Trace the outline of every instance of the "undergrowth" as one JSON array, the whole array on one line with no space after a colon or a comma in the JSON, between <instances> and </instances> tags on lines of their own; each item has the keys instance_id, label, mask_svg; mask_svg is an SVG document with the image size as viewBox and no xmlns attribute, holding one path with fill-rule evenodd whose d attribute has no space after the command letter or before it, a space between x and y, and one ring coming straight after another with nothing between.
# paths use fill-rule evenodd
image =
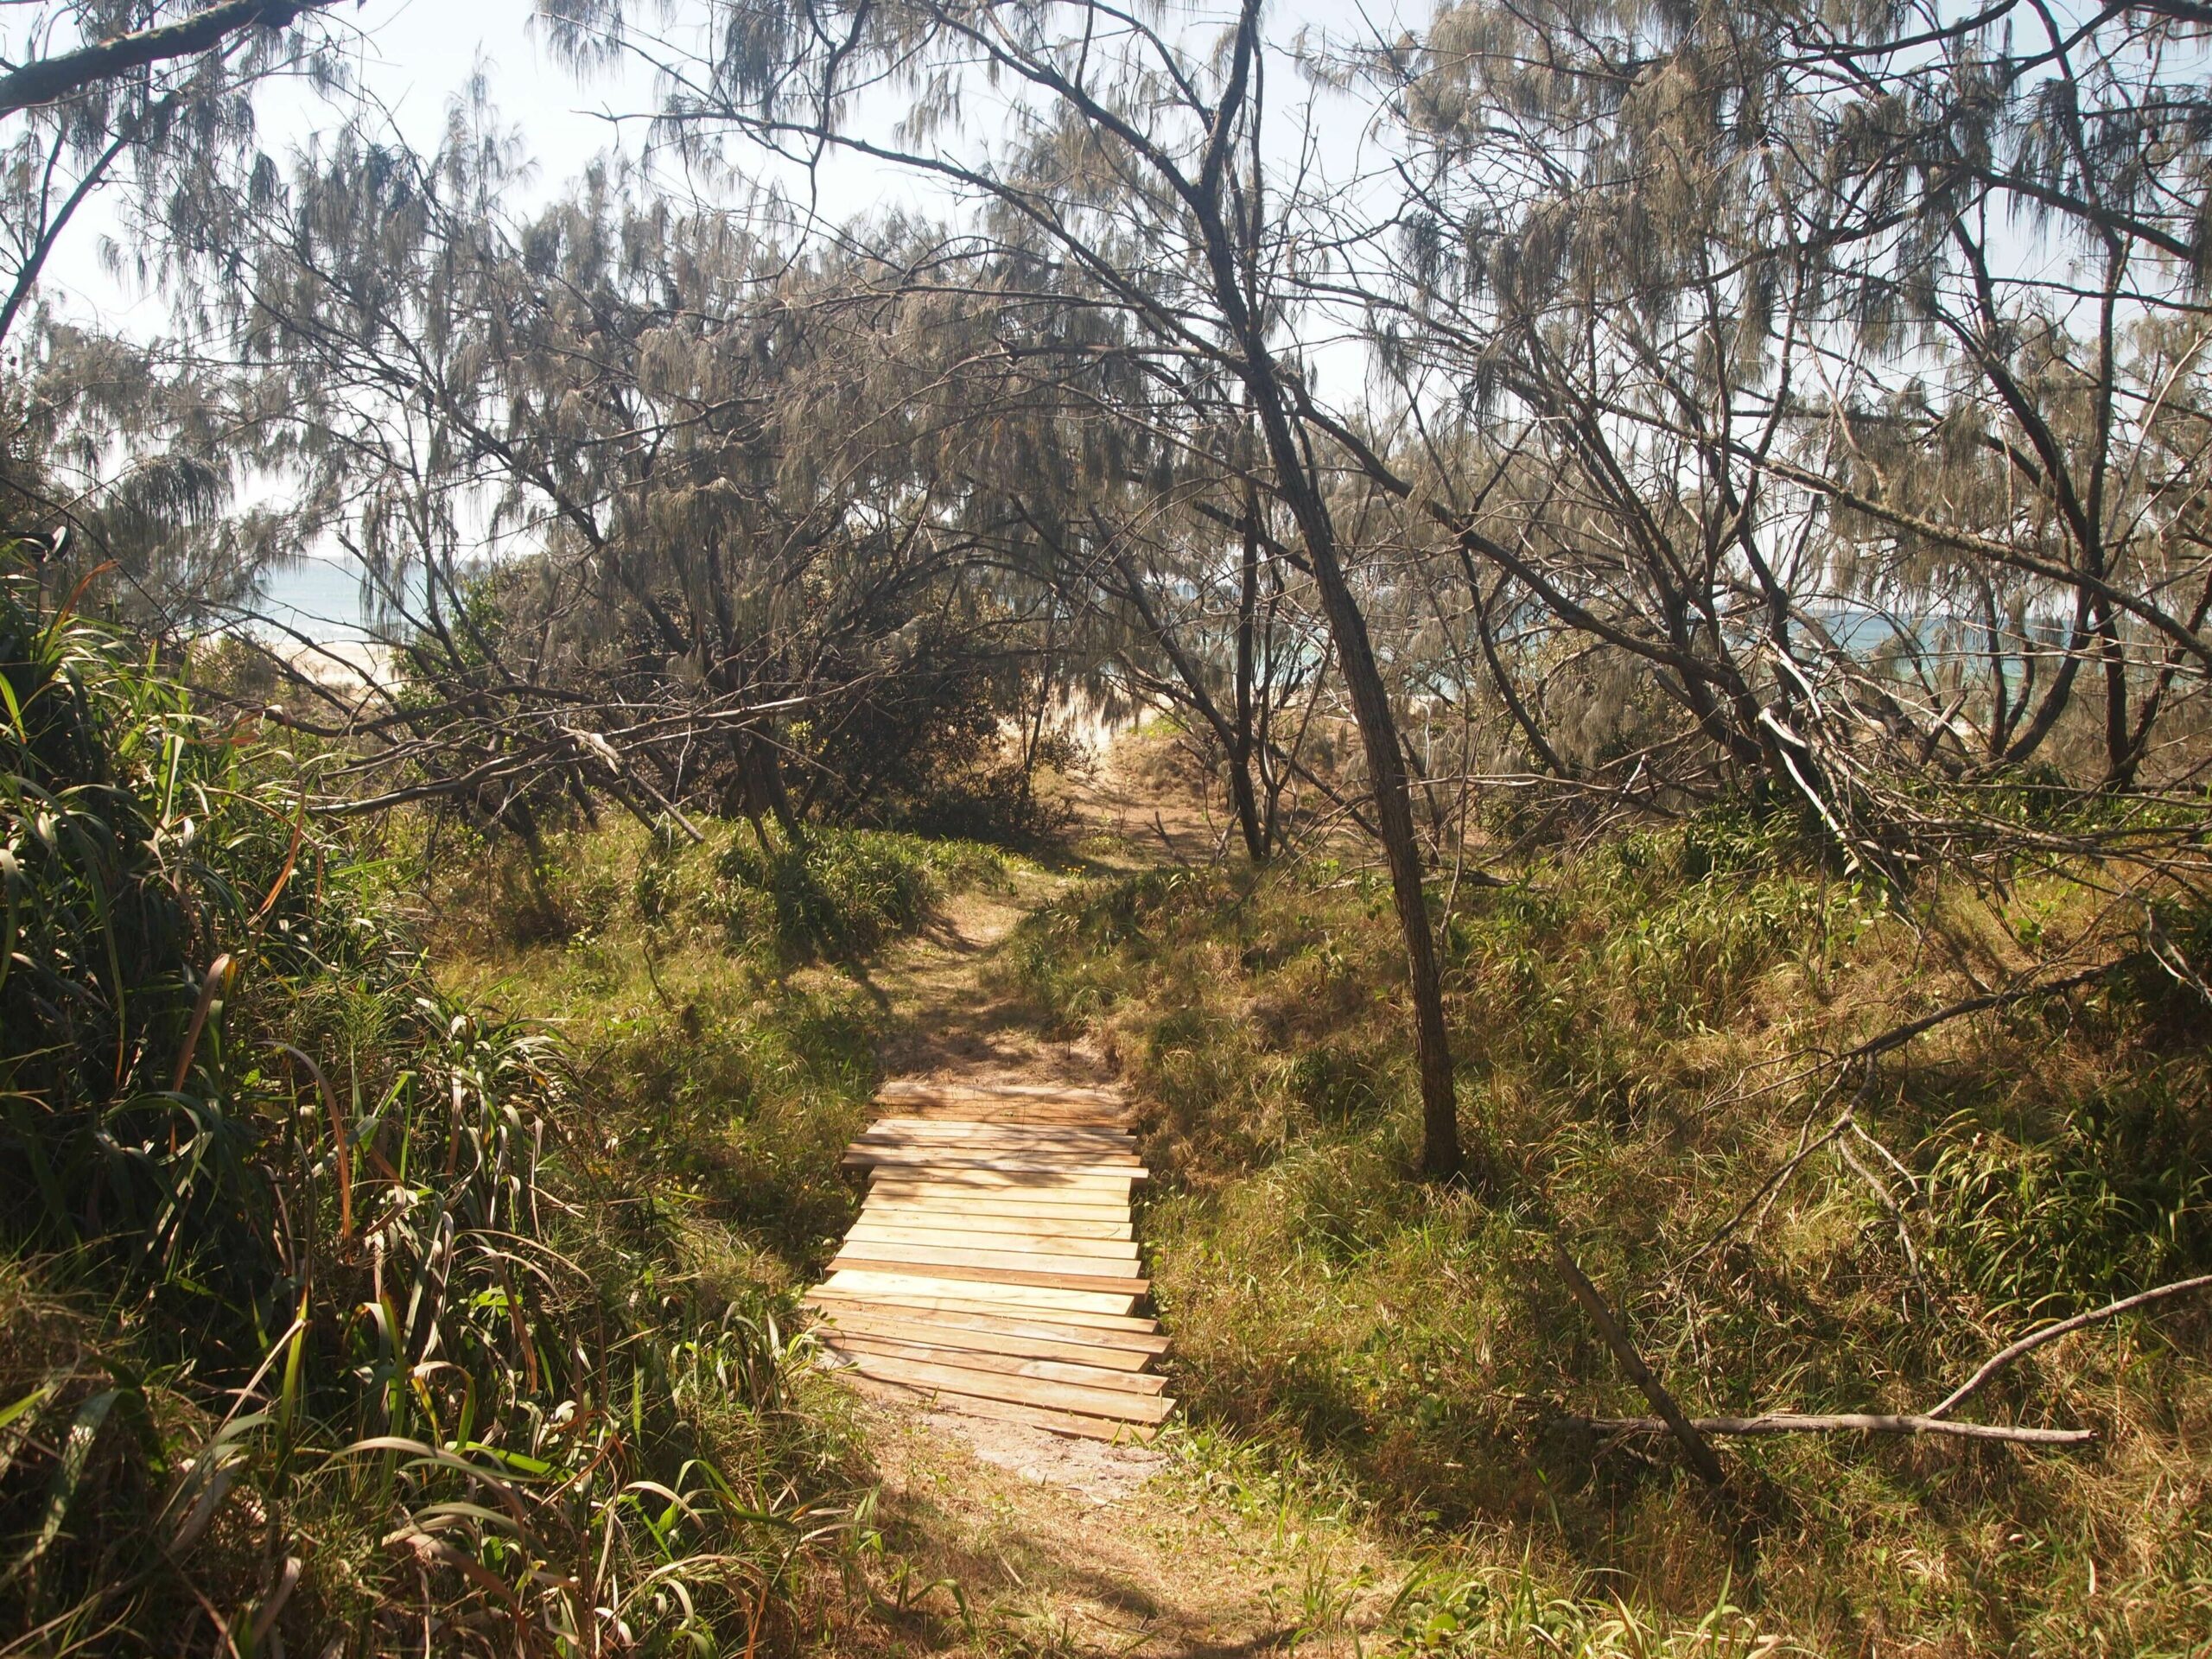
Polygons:
<instances>
[{"instance_id":1,"label":"undergrowth","mask_svg":"<svg viewBox=\"0 0 2212 1659\"><path fill-rule=\"evenodd\" d=\"M1908 906L1842 879L1777 830L1721 816L1532 863L1501 888L1462 893L1445 934L1465 1135L1486 1139L1507 1174L1491 1199L1414 1182L1419 1121L1387 890L1325 860L1265 871L1169 869L1095 882L1032 918L1003 958L1006 984L1060 1029L1094 1028L1145 1100L1147 1152L1161 1179L1141 1220L1180 1396L1196 1424L1307 1471L1325 1466L1434 1561L1399 1609L1399 1634L1417 1647L1455 1652L1552 1651L1571 1628L1596 1651L1720 1651L1761 1627L1820 1652L2195 1653L2212 1623L2212 1376L2202 1304L2101 1326L2037 1352L1974 1402L1991 1421L2097 1429L2086 1455L1941 1441L1813 1438L1729 1443L1746 1507L1724 1524L1662 1445L1596 1442L1575 1421L1647 1411L1558 1279L1548 1238L1566 1237L1693 1413L1921 1410L2035 1321L2212 1267L2210 1058L2193 992L2135 951L2114 913L2066 870L2018 871L2000 892L1924 893ZM2059 938L2125 955L2120 969L2084 989L1947 1024L1866 1068L1821 1060L2031 965ZM1821 1147L1715 1245L1745 1201L1851 1103L1871 1139Z\"/></svg>"},{"instance_id":2,"label":"undergrowth","mask_svg":"<svg viewBox=\"0 0 2212 1659\"><path fill-rule=\"evenodd\" d=\"M314 760L209 722L175 687L92 625L35 611L11 586L0 598L0 863L8 901L0 998L0 1620L16 1652L308 1654L785 1650L828 1617L838 1574L868 1540L842 1444L808 1402L803 1350L780 1322L789 1304L758 1275L704 1269L687 1223L688 1195L660 1183L657 1148L632 1145L629 1103L606 1091L609 1058L443 989L427 972L396 861L309 812ZM843 1014L804 1001L754 1021L763 1090L812 1067L855 1097L867 1081Z\"/></svg>"},{"instance_id":3,"label":"undergrowth","mask_svg":"<svg viewBox=\"0 0 2212 1659\"><path fill-rule=\"evenodd\" d=\"M884 1012L867 988L863 957L892 940L920 931L942 900L963 888L1003 889L1014 869L1007 855L979 844L820 825L800 848L762 842L748 826L715 825L701 845L626 823L577 829L530 849L512 841L439 861L426 920L441 979L456 994L540 1020L561 1033L576 1067L585 1141L606 1152L592 1160L592 1179L642 1211L675 1218L695 1268L713 1280L794 1287L818 1273L852 1219L856 1203L839 1159L867 1119Z\"/></svg>"}]
</instances>

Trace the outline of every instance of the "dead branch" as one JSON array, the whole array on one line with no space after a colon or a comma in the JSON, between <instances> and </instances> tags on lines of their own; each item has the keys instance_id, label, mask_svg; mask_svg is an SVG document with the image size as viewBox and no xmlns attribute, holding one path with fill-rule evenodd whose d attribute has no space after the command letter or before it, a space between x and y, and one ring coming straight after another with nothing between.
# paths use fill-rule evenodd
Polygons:
<instances>
[{"instance_id":1,"label":"dead branch","mask_svg":"<svg viewBox=\"0 0 2212 1659\"><path fill-rule=\"evenodd\" d=\"M2029 1000L2086 986L2108 976L2121 964L2112 961L2056 978L1965 999L1894 1027L1837 1056L1834 1063L1841 1065L1869 1059L1901 1046L1944 1023L1977 1013L2005 1007Z\"/></svg>"},{"instance_id":2,"label":"dead branch","mask_svg":"<svg viewBox=\"0 0 2212 1659\"><path fill-rule=\"evenodd\" d=\"M1958 1438L2037 1445L2080 1445L2094 1441L2096 1431L2087 1429L2046 1429L1955 1422L1926 1414L1823 1414L1776 1413L1752 1417L1724 1417L1688 1420L1687 1426L1700 1435L1751 1436L1840 1432L1884 1434L1932 1433ZM1649 1434L1675 1432L1661 1418L1607 1419L1583 1418L1573 1420L1596 1432L1619 1435Z\"/></svg>"},{"instance_id":3,"label":"dead branch","mask_svg":"<svg viewBox=\"0 0 2212 1659\"><path fill-rule=\"evenodd\" d=\"M1652 1421L1674 1436L1706 1484L1718 1491L1725 1489L1726 1478L1713 1451L1644 1361L1601 1295L1580 1269L1560 1238L1554 1236L1551 1242L1557 1263L1576 1300L1583 1306L1623 1367L1661 1415Z\"/></svg>"},{"instance_id":4,"label":"dead branch","mask_svg":"<svg viewBox=\"0 0 2212 1659\"><path fill-rule=\"evenodd\" d=\"M1991 1357L1965 1382L1927 1413L1930 1419L1942 1419L1986 1385L1993 1378L2028 1353L2072 1332L2156 1303L2212 1287L2212 1274L2174 1282L2116 1300L2098 1309L2071 1317L2024 1336Z\"/></svg>"},{"instance_id":5,"label":"dead branch","mask_svg":"<svg viewBox=\"0 0 2212 1659\"><path fill-rule=\"evenodd\" d=\"M1922 1414L1805 1414L1778 1412L1748 1417L1716 1417L1675 1421L1680 1412L1651 1418L1606 1419L1575 1416L1568 1420L1599 1433L1617 1435L1669 1433L1682 1440L1684 1427L1697 1436L1750 1436L1815 1433L1853 1433L1878 1434L1934 1434L1957 1438L2040 1446L2085 1446L2098 1438L2094 1429L2048 1429L1952 1421L1948 1414L2026 1354L2075 1330L2158 1303L2212 1287L2212 1274L2205 1274L2141 1292L2032 1332L1992 1356L1963 1383L1936 1405ZM1560 1254L1571 1285L1583 1281L1562 1249Z\"/></svg>"}]
</instances>

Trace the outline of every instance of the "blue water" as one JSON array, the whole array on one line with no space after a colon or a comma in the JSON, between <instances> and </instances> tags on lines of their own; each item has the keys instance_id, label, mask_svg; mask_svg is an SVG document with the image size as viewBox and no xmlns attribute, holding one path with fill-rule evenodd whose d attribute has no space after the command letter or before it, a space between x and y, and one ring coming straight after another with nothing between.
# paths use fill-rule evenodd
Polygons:
<instances>
[{"instance_id":1,"label":"blue water","mask_svg":"<svg viewBox=\"0 0 2212 1659\"><path fill-rule=\"evenodd\" d=\"M265 572L258 583L253 607L257 614L320 644L368 639L372 632L365 607L364 574L359 563L343 556L307 556Z\"/></svg>"}]
</instances>

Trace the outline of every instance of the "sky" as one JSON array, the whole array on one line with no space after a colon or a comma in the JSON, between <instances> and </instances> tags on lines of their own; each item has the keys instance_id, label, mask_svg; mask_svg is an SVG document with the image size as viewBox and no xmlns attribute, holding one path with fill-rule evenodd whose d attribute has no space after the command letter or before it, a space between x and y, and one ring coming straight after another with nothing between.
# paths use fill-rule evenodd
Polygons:
<instances>
[{"instance_id":1,"label":"sky","mask_svg":"<svg viewBox=\"0 0 2212 1659\"><path fill-rule=\"evenodd\" d=\"M556 197L596 159L615 149L636 160L645 150L656 92L652 70L634 56L583 82L555 53L533 19L531 0L361 0L329 15L350 41L357 78L415 148L426 150L438 142L450 106L480 68L499 116L520 133L535 172L517 205L524 209ZM169 321L165 300L114 274L102 251L122 235L111 202L90 201L49 261L41 296L59 317L149 338L164 331ZM283 623L323 639L359 634L358 582L343 560L318 553L271 575L267 608ZM825 166L818 175L817 212L834 223L887 206L928 207L932 187L888 166L846 157ZM1423 0L1278 0L1267 16L1271 38L1287 44L1302 29L1332 35L1396 33L1402 4L1426 16ZM276 82L256 94L262 149L279 159L303 148L349 112L302 83ZM1203 3L1168 7L1164 29L1204 42L1212 38L1230 14ZM1328 162L1350 168L1359 130L1356 120L1335 124ZM0 25L0 45L14 48L16 30ZM1288 96L1287 75L1275 100Z\"/></svg>"},{"instance_id":2,"label":"sky","mask_svg":"<svg viewBox=\"0 0 2212 1659\"><path fill-rule=\"evenodd\" d=\"M533 21L531 0L361 0L332 13L338 28L351 34L359 79L391 111L402 133L418 149L435 144L450 105L481 64L497 110L523 136L537 169L527 200L550 200L610 148L639 156L656 94L651 71L632 57L587 84L558 59ZM64 315L97 316L107 326L151 333L167 321L160 299L118 285L99 257L99 238L116 235L116 221L96 200L88 206L50 264L44 297ZM1280 0L1267 14L1273 38L1286 43L1302 29L1332 34L1396 33L1405 0ZM341 113L307 86L278 83L264 88L256 99L264 149L278 157L304 145ZM820 210L830 220L848 219L870 208L918 199L915 181L887 168L852 161L824 168ZM1217 29L1224 13L1218 5L1170 5L1195 30Z\"/></svg>"}]
</instances>

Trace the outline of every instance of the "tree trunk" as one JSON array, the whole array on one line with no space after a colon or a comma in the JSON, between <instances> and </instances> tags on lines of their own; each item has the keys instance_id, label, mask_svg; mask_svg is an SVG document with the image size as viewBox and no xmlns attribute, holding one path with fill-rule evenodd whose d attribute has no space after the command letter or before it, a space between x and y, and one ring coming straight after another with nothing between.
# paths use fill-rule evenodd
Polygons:
<instances>
[{"instance_id":1,"label":"tree trunk","mask_svg":"<svg viewBox=\"0 0 2212 1659\"><path fill-rule=\"evenodd\" d=\"M1253 776L1255 729L1255 683L1259 575L1257 488L1248 483L1242 550L1238 619L1236 639L1235 740L1227 760L1231 793L1242 834L1252 863L1264 863L1271 852L1270 839L1262 816Z\"/></svg>"},{"instance_id":2,"label":"tree trunk","mask_svg":"<svg viewBox=\"0 0 2212 1659\"><path fill-rule=\"evenodd\" d=\"M1248 336L1249 371L1277 483L1301 531L1359 730L1373 789L1376 826L1387 863L1407 958L1414 1016L1423 1119L1422 1173L1432 1179L1450 1179L1468 1172L1459 1135L1453 1068L1442 1002L1440 972L1424 885L1424 869L1414 828L1408 778L1387 691L1360 607L1344 575L1328 511L1299 450L1275 383L1275 368L1262 346ZM1474 1174L1486 1179L1490 1170L1478 1166Z\"/></svg>"}]
</instances>

